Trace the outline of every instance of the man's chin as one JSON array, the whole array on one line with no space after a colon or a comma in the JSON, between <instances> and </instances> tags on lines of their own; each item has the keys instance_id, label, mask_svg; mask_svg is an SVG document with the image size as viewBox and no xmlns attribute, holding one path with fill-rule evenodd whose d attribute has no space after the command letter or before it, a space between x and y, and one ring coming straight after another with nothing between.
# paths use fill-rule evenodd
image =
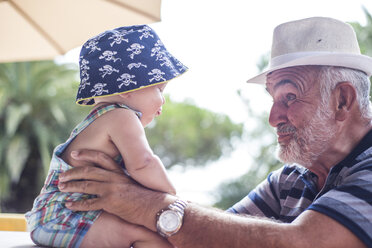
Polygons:
<instances>
[{"instance_id":1,"label":"man's chin","mask_svg":"<svg viewBox=\"0 0 372 248\"><path fill-rule=\"evenodd\" d=\"M277 159L284 163L288 163L288 152L285 147L282 146L284 145L279 144L277 147L276 155Z\"/></svg>"},{"instance_id":2,"label":"man's chin","mask_svg":"<svg viewBox=\"0 0 372 248\"><path fill-rule=\"evenodd\" d=\"M291 149L286 145L279 144L277 148L277 158L282 162L287 164L291 164L296 163L296 160L292 150L294 149L289 150Z\"/></svg>"}]
</instances>

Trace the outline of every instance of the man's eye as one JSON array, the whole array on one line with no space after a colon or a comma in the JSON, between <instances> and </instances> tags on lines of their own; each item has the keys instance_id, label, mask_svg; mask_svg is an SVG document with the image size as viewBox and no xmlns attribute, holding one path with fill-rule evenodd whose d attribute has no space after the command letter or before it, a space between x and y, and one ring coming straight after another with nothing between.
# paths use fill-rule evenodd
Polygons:
<instances>
[{"instance_id":1,"label":"man's eye","mask_svg":"<svg viewBox=\"0 0 372 248\"><path fill-rule=\"evenodd\" d=\"M292 101L296 99L296 95L291 93L290 93L286 95L286 100L288 101Z\"/></svg>"}]
</instances>

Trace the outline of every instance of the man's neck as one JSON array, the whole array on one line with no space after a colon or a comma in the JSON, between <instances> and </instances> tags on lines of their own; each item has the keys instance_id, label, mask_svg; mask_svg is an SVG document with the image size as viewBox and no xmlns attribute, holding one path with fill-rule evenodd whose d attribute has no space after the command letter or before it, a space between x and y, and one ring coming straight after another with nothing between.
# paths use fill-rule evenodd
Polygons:
<instances>
[{"instance_id":1,"label":"man's neck","mask_svg":"<svg viewBox=\"0 0 372 248\"><path fill-rule=\"evenodd\" d=\"M323 187L330 170L333 167L343 160L360 142L362 139L372 128L371 122L368 124L350 125L346 128L341 129L335 136L330 143L332 144L323 153L308 169L314 173L318 176L318 188L319 190Z\"/></svg>"}]
</instances>

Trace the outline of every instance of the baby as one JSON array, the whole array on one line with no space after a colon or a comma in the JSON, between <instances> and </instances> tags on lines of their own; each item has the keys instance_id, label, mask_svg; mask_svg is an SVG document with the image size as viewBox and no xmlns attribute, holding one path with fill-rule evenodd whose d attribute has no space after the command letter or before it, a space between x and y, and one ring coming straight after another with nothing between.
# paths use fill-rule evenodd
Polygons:
<instances>
[{"instance_id":1,"label":"baby","mask_svg":"<svg viewBox=\"0 0 372 248\"><path fill-rule=\"evenodd\" d=\"M39 196L35 200L33 208L26 216L33 241L39 245L59 247L172 247L167 241L148 229L128 223L115 216L103 211L74 212L65 207L65 202L91 198L96 196L74 193L63 193L58 190L58 177L60 173L80 165L78 161L73 159L70 152L82 149L100 150L121 163L125 172L142 185L155 190L176 194L175 189L166 174L165 169L160 159L152 152L145 135L144 129L156 116L160 115L164 102L163 91L168 81L184 73L188 69L171 55L166 49L155 32L148 25L139 25L119 28L106 31L99 35L90 39L83 45L80 55L80 75L81 81L77 95L77 104L84 105L95 105L89 115L73 130L69 140L55 148L47 178Z\"/></svg>"}]
</instances>

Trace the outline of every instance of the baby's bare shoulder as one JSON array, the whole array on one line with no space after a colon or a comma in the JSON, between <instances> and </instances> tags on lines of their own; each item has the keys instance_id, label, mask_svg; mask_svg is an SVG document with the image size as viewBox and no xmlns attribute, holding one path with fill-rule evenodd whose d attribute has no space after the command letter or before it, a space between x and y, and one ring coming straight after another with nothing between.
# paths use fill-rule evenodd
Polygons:
<instances>
[{"instance_id":1,"label":"baby's bare shoulder","mask_svg":"<svg viewBox=\"0 0 372 248\"><path fill-rule=\"evenodd\" d=\"M122 108L118 108L118 109L111 110L111 111L103 115L96 120L98 125L104 125L107 127L121 125L121 126L124 124L129 125L132 123L136 123L138 122L138 118L135 113L134 111L127 109Z\"/></svg>"}]
</instances>

